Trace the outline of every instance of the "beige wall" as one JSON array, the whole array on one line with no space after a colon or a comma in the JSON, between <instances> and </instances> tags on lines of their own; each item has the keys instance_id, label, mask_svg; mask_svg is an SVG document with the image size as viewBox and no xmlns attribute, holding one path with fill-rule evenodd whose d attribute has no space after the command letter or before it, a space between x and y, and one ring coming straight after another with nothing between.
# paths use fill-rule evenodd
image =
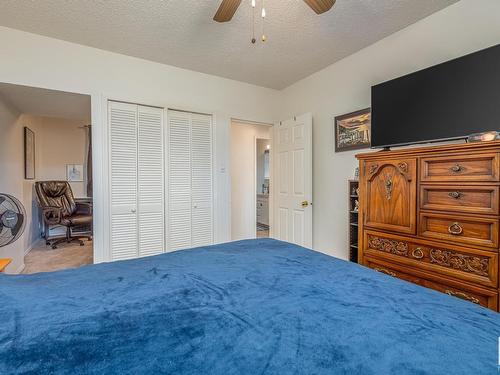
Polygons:
<instances>
[{"instance_id":1,"label":"beige wall","mask_svg":"<svg viewBox=\"0 0 500 375\"><path fill-rule=\"evenodd\" d=\"M33 118L41 123L37 128L37 146L40 151L37 172L37 180L66 180L66 164L79 164L84 165L86 158L86 129L80 128L88 123L84 121L43 117ZM70 182L75 197L86 197L85 181L81 182Z\"/></svg>"},{"instance_id":2,"label":"beige wall","mask_svg":"<svg viewBox=\"0 0 500 375\"><path fill-rule=\"evenodd\" d=\"M20 272L24 267L24 254L40 239L41 227L38 208L36 202L33 189L35 181L54 179L66 180L66 164L84 164L85 156L85 130L77 128L84 122L77 121L20 114L11 106L0 99L0 192L11 194L22 202L26 211L26 227L22 236L14 243L0 249L0 257L6 257L14 259L6 271L10 273ZM30 128L35 134L35 180L24 180L24 127ZM84 196L84 182L71 183L75 196Z\"/></svg>"},{"instance_id":3,"label":"beige wall","mask_svg":"<svg viewBox=\"0 0 500 375\"><path fill-rule=\"evenodd\" d=\"M315 249L344 259L348 257L347 179L353 176L357 162L354 156L356 152L334 153L333 134L333 117L370 106L370 89L372 85L500 43L500 0L463 0L418 22L308 77L282 91L283 106L280 120L302 113L313 112L313 187L314 215L313 244Z\"/></svg>"},{"instance_id":4,"label":"beige wall","mask_svg":"<svg viewBox=\"0 0 500 375\"><path fill-rule=\"evenodd\" d=\"M230 163L231 185L231 239L235 240L255 237L256 225L256 148L256 138L262 138L269 139L271 127L263 125L248 124L237 122L232 122L231 127L230 137L231 143Z\"/></svg>"},{"instance_id":5,"label":"beige wall","mask_svg":"<svg viewBox=\"0 0 500 375\"><path fill-rule=\"evenodd\" d=\"M18 121L21 114L13 107L0 98L0 192L12 195L23 202L23 179L24 175L23 162L23 132L22 127L18 126ZM0 248L0 258L12 258L13 262L7 267L7 272L16 272L21 270L24 266L23 257L18 255L23 253L24 243L24 236L15 243Z\"/></svg>"}]
</instances>

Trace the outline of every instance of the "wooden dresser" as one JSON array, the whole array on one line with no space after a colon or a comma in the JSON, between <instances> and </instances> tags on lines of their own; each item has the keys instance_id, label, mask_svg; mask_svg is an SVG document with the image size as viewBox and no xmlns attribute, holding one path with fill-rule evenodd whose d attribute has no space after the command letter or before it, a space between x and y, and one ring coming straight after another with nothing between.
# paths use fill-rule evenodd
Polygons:
<instances>
[{"instance_id":1,"label":"wooden dresser","mask_svg":"<svg viewBox=\"0 0 500 375\"><path fill-rule=\"evenodd\" d=\"M359 259L359 263L381 272L479 304L498 311L499 237L500 141L479 143L446 145L374 152L357 155L360 165Z\"/></svg>"}]
</instances>

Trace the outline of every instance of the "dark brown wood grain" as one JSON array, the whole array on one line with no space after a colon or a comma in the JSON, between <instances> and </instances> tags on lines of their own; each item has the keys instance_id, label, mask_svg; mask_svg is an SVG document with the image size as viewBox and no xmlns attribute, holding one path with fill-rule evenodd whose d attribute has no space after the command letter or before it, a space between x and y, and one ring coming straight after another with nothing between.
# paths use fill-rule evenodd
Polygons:
<instances>
[{"instance_id":1,"label":"dark brown wood grain","mask_svg":"<svg viewBox=\"0 0 500 375\"><path fill-rule=\"evenodd\" d=\"M480 186L467 186L456 184L438 185L432 185L426 184L420 186L420 208L423 210L430 210L448 212L452 211L460 213L487 214L498 215L499 211L499 187L486 185Z\"/></svg>"},{"instance_id":2,"label":"dark brown wood grain","mask_svg":"<svg viewBox=\"0 0 500 375\"><path fill-rule=\"evenodd\" d=\"M416 159L386 159L375 162L367 161L363 167L365 175L364 184L364 192L366 201L371 203L365 206L364 223L366 227L382 229L404 233L412 234L416 233Z\"/></svg>"},{"instance_id":3,"label":"dark brown wood grain","mask_svg":"<svg viewBox=\"0 0 500 375\"><path fill-rule=\"evenodd\" d=\"M493 248L497 251L498 247L498 219L491 217L481 217L461 216L437 213L421 212L419 223L419 234L423 237L436 239L458 244L473 245L484 247Z\"/></svg>"},{"instance_id":4,"label":"dark brown wood grain","mask_svg":"<svg viewBox=\"0 0 500 375\"><path fill-rule=\"evenodd\" d=\"M498 181L499 177L499 162L497 153L480 154L453 156L425 157L420 160L421 164L421 182L427 182L434 181L438 182L447 181Z\"/></svg>"},{"instance_id":5,"label":"dark brown wood grain","mask_svg":"<svg viewBox=\"0 0 500 375\"><path fill-rule=\"evenodd\" d=\"M469 144L453 144L375 152L357 155L360 162L360 194L358 258L360 263L384 273L476 303L498 311L499 277L500 165L500 141Z\"/></svg>"},{"instance_id":6,"label":"dark brown wood grain","mask_svg":"<svg viewBox=\"0 0 500 375\"><path fill-rule=\"evenodd\" d=\"M498 293L496 290L454 281L443 278L437 278L431 279L428 274L421 270L416 268L408 267L394 263L390 263L385 261L367 257L365 263L365 265L379 272L411 282L419 285L445 293L452 296L496 310L498 303Z\"/></svg>"}]
</instances>

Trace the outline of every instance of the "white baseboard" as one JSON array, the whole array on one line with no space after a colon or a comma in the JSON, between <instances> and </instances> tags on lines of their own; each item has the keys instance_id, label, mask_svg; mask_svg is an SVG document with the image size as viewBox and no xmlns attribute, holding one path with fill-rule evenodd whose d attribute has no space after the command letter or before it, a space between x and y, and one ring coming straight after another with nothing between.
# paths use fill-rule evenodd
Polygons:
<instances>
[{"instance_id":1,"label":"white baseboard","mask_svg":"<svg viewBox=\"0 0 500 375\"><path fill-rule=\"evenodd\" d=\"M23 264L13 273L16 274L21 274L25 268L25 266L24 261Z\"/></svg>"},{"instance_id":2,"label":"white baseboard","mask_svg":"<svg viewBox=\"0 0 500 375\"><path fill-rule=\"evenodd\" d=\"M40 239L37 239L37 240L33 242L33 243L29 245L27 249L25 249L24 254L25 257L35 246L39 241L40 243Z\"/></svg>"}]
</instances>

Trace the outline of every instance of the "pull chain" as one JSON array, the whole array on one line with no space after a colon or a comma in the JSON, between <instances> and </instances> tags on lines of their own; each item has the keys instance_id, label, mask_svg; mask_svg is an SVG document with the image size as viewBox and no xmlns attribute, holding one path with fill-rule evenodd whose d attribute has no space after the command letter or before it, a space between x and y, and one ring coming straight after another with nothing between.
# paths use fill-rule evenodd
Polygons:
<instances>
[{"instance_id":1,"label":"pull chain","mask_svg":"<svg viewBox=\"0 0 500 375\"><path fill-rule=\"evenodd\" d=\"M265 19L266 15L265 4L265 0L262 0L262 10L261 14L262 18L262 35L261 39L263 43L264 42L268 39L267 38L265 34Z\"/></svg>"},{"instance_id":2,"label":"pull chain","mask_svg":"<svg viewBox=\"0 0 500 375\"><path fill-rule=\"evenodd\" d=\"M256 0L252 0L251 4L252 6L252 37L251 41L253 45L254 44L256 43L255 32L255 14Z\"/></svg>"}]
</instances>

